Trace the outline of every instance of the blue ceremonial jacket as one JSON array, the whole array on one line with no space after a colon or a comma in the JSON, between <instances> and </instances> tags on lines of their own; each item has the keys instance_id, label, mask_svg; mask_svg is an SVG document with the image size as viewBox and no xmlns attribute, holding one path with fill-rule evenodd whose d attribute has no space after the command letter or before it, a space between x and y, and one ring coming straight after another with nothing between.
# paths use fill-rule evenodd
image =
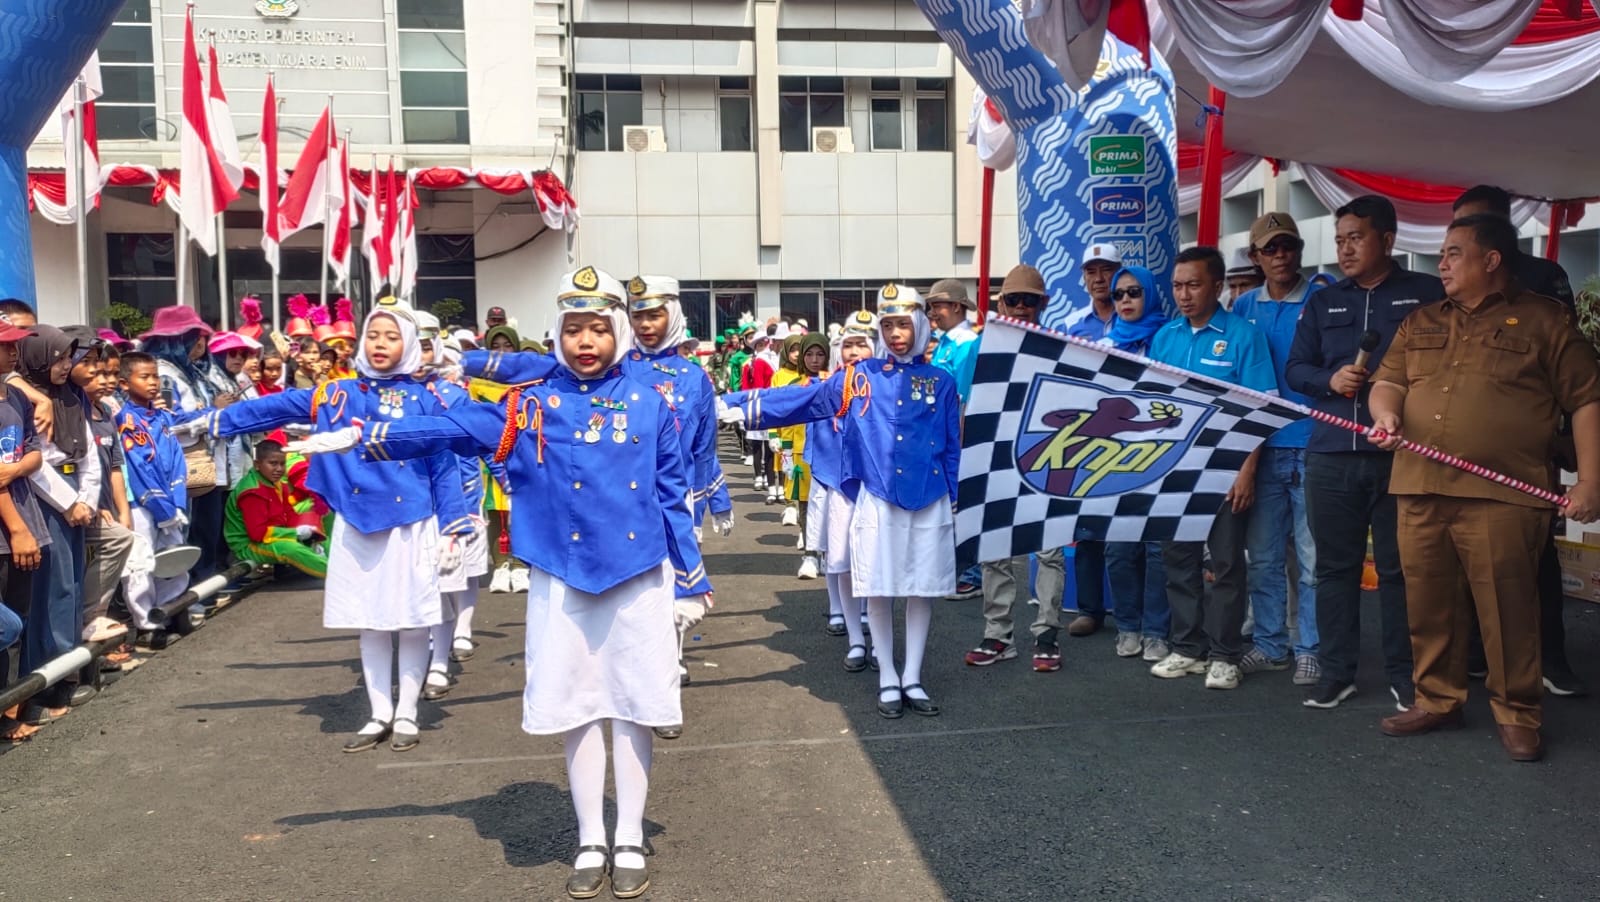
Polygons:
<instances>
[{"instance_id":1,"label":"blue ceremonial jacket","mask_svg":"<svg viewBox=\"0 0 1600 902\"><path fill-rule=\"evenodd\" d=\"M717 430L715 392L704 369L678 355L675 350L652 353L634 349L621 362L624 375L656 390L675 412L682 456L694 496L694 515L697 526L708 508L713 514L726 514L733 508L716 452ZM560 365L552 355L523 352L496 352L476 351L463 354L463 370L466 375L514 385L547 378Z\"/></svg>"},{"instance_id":2,"label":"blue ceremonial jacket","mask_svg":"<svg viewBox=\"0 0 1600 902\"><path fill-rule=\"evenodd\" d=\"M129 489L135 505L145 509L155 524L165 523L187 508L187 466L181 444L168 431L174 419L168 411L138 406L131 401L123 404L115 418L125 462Z\"/></svg>"},{"instance_id":3,"label":"blue ceremonial jacket","mask_svg":"<svg viewBox=\"0 0 1600 902\"><path fill-rule=\"evenodd\" d=\"M802 456L809 466L813 481L831 490L839 489L843 480L845 435L848 427L840 419L830 418L829 420L809 423L806 428L806 438Z\"/></svg>"},{"instance_id":4,"label":"blue ceremonial jacket","mask_svg":"<svg viewBox=\"0 0 1600 902\"><path fill-rule=\"evenodd\" d=\"M502 465L493 461L491 457L463 456L457 455L457 463L464 494L464 502L469 512L476 513L483 509L486 487L483 481L484 464L502 484L506 484L506 474ZM444 379L431 376L423 383L443 409L450 409L474 403L466 388Z\"/></svg>"},{"instance_id":5,"label":"blue ceremonial jacket","mask_svg":"<svg viewBox=\"0 0 1600 902\"><path fill-rule=\"evenodd\" d=\"M505 465L517 499L526 494L531 503L512 503L511 542L513 555L585 593L600 594L669 560L676 571L676 594L683 598L711 592L694 533L687 500L689 489L673 412L655 391L624 375L620 365L589 381L557 365L546 380L516 386L497 404L477 403L445 409L442 415L376 422L366 430L365 457L380 462L427 455L443 448L462 456L492 455Z\"/></svg>"},{"instance_id":6,"label":"blue ceremonial jacket","mask_svg":"<svg viewBox=\"0 0 1600 902\"><path fill-rule=\"evenodd\" d=\"M465 497L457 460L437 445L417 463L403 461L370 463L354 455L320 454L311 456L306 484L352 527L369 535L436 516L441 534L467 535L473 530ZM327 382L312 390L289 390L257 399L236 402L225 409L208 414L212 434L222 436L269 431L293 423L311 422L316 433L330 432L352 425L351 418L362 418L370 428L379 423L395 423L436 413L442 409L438 399L410 377L378 380L359 378Z\"/></svg>"},{"instance_id":7,"label":"blue ceremonial jacket","mask_svg":"<svg viewBox=\"0 0 1600 902\"><path fill-rule=\"evenodd\" d=\"M897 506L913 511L922 509L944 494L955 504L960 458L960 401L953 375L920 360L907 364L879 358L861 360L821 382L733 393L724 397L725 404L742 406L750 428L763 429L839 417L846 426L840 487L854 498L857 485Z\"/></svg>"}]
</instances>

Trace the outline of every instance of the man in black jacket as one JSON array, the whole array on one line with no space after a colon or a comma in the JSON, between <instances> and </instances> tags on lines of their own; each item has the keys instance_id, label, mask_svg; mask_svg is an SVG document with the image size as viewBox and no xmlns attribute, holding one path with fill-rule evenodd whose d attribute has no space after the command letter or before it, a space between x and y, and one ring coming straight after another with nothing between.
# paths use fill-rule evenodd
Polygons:
<instances>
[{"instance_id":1,"label":"man in black jacket","mask_svg":"<svg viewBox=\"0 0 1600 902\"><path fill-rule=\"evenodd\" d=\"M1526 290L1558 300L1570 310L1575 310L1575 298L1568 275L1558 262L1519 251L1518 255L1510 261L1512 276L1516 283ZM1490 214L1509 220L1511 216L1511 197L1505 190L1494 186L1478 185L1463 192L1453 204L1453 216L1458 219L1477 214Z\"/></svg>"},{"instance_id":2,"label":"man in black jacket","mask_svg":"<svg viewBox=\"0 0 1600 902\"><path fill-rule=\"evenodd\" d=\"M1306 707L1333 708L1352 695L1360 644L1360 585L1370 528L1379 585L1382 643L1388 684L1399 711L1413 704L1414 688L1405 592L1396 537L1396 504L1388 489L1392 455L1377 450L1360 435L1317 422L1308 445L1305 484L1306 504L1316 550L1317 614L1322 672L1320 682L1307 693ZM1308 297L1285 365L1288 387L1307 396L1317 409L1367 425L1373 423L1367 407L1368 382L1403 319L1420 306L1440 301L1445 294L1439 278L1402 269L1391 259L1398 224L1392 202L1375 194L1356 198L1336 211L1338 262L1345 279ZM1375 331L1379 343L1361 366L1356 363L1363 334Z\"/></svg>"}]
</instances>

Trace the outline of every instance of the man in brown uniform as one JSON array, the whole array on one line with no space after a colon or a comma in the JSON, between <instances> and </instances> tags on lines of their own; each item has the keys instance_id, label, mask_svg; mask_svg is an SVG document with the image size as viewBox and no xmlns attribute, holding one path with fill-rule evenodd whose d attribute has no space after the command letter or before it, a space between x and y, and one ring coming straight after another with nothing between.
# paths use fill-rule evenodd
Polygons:
<instances>
[{"instance_id":1,"label":"man in brown uniform","mask_svg":"<svg viewBox=\"0 0 1600 902\"><path fill-rule=\"evenodd\" d=\"M1512 281L1509 263L1517 252L1517 234L1504 218L1476 215L1452 222L1441 253L1440 271L1447 297L1406 317L1374 378L1370 405L1380 447L1396 448L1404 424L1405 437L1540 487L1555 490L1549 463L1561 413L1571 413L1578 454L1579 483L1567 494L1567 515L1583 522L1594 521L1600 501L1600 369L1594 348L1578 333L1558 301L1518 289ZM1386 735L1409 736L1460 725L1467 693L1468 597L1476 607L1489 667L1487 684L1502 743L1515 761L1538 760L1543 752L1539 734L1542 692L1536 575L1551 507L1521 492L1411 453L1394 460L1390 489L1398 498L1398 533L1414 659L1416 706L1381 721Z\"/></svg>"}]
</instances>

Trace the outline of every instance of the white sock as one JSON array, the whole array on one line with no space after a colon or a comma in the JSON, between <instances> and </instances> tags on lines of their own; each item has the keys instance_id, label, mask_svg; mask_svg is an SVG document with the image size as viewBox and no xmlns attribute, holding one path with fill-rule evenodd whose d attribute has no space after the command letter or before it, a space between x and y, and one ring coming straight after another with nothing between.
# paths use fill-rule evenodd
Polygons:
<instances>
[{"instance_id":1,"label":"white sock","mask_svg":"<svg viewBox=\"0 0 1600 902\"><path fill-rule=\"evenodd\" d=\"M842 602L838 584L841 574L827 574L825 578L828 591L828 614L830 622L836 618L844 619Z\"/></svg>"},{"instance_id":2,"label":"white sock","mask_svg":"<svg viewBox=\"0 0 1600 902\"><path fill-rule=\"evenodd\" d=\"M920 672L931 626L931 615L933 607L933 599L926 597L908 597L906 604L905 657L902 685L915 685L921 682ZM907 693L911 698L925 699L929 696L924 690L916 689Z\"/></svg>"},{"instance_id":3,"label":"white sock","mask_svg":"<svg viewBox=\"0 0 1600 902\"><path fill-rule=\"evenodd\" d=\"M653 736L651 728L625 721L612 720L612 754L617 807L617 824L613 846L644 846L643 821L648 792L649 778L653 749ZM637 853L624 853L614 859L614 865L629 868L645 867L644 857Z\"/></svg>"},{"instance_id":4,"label":"white sock","mask_svg":"<svg viewBox=\"0 0 1600 902\"><path fill-rule=\"evenodd\" d=\"M828 575L830 594L830 601L836 586L841 611L844 615L848 643L853 646L857 645L866 646L866 640L862 622L862 601L854 596L852 577L849 572Z\"/></svg>"},{"instance_id":5,"label":"white sock","mask_svg":"<svg viewBox=\"0 0 1600 902\"><path fill-rule=\"evenodd\" d=\"M578 824L580 846L589 845L605 846L604 799L606 753L601 721L594 721L569 731L563 736L570 791ZM585 852L577 857L573 867L600 867L605 861L603 853Z\"/></svg>"},{"instance_id":6,"label":"white sock","mask_svg":"<svg viewBox=\"0 0 1600 902\"><path fill-rule=\"evenodd\" d=\"M479 592L479 579L475 577L468 577L466 590L456 593L456 605L457 615L455 623L454 638L471 640L474 614Z\"/></svg>"},{"instance_id":7,"label":"white sock","mask_svg":"<svg viewBox=\"0 0 1600 902\"><path fill-rule=\"evenodd\" d=\"M895 669L893 632L894 612L894 599L887 597L872 597L867 600L867 612L874 641L874 652L879 665L880 688L898 688L901 684L899 676Z\"/></svg>"},{"instance_id":8,"label":"white sock","mask_svg":"<svg viewBox=\"0 0 1600 902\"><path fill-rule=\"evenodd\" d=\"M388 723L392 721L394 714L394 703L392 691L392 675L394 652L392 634L384 631L362 630L359 635L360 656L363 670L363 678L369 698L372 720Z\"/></svg>"},{"instance_id":9,"label":"white sock","mask_svg":"<svg viewBox=\"0 0 1600 902\"><path fill-rule=\"evenodd\" d=\"M396 733L414 734L418 731L415 723L423 679L428 665L429 653L428 647L429 629L416 628L399 631L399 690L395 708ZM412 722L404 724L399 723L402 718Z\"/></svg>"},{"instance_id":10,"label":"white sock","mask_svg":"<svg viewBox=\"0 0 1600 902\"><path fill-rule=\"evenodd\" d=\"M454 633L454 621L447 621L429 628L430 654L427 676L430 683L436 685L442 685L448 681L449 652Z\"/></svg>"}]
</instances>

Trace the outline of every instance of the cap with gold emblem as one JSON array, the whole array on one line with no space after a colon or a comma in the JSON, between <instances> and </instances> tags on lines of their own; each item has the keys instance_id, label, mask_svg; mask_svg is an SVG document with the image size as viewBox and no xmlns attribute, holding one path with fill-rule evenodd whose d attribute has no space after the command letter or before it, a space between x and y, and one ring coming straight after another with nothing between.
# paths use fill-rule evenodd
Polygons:
<instances>
[{"instance_id":1,"label":"cap with gold emblem","mask_svg":"<svg viewBox=\"0 0 1600 902\"><path fill-rule=\"evenodd\" d=\"M844 323L841 332L841 337L865 337L873 339L877 338L877 320L872 312L865 310L860 310L851 314Z\"/></svg>"},{"instance_id":2,"label":"cap with gold emblem","mask_svg":"<svg viewBox=\"0 0 1600 902\"><path fill-rule=\"evenodd\" d=\"M924 300L916 290L908 286L894 283L889 283L879 290L877 300L878 312L880 316L909 315L917 311L924 310Z\"/></svg>"},{"instance_id":3,"label":"cap with gold emblem","mask_svg":"<svg viewBox=\"0 0 1600 902\"><path fill-rule=\"evenodd\" d=\"M423 340L433 340L437 338L440 328L440 320L430 312L421 310L413 310L412 316L418 326L418 339Z\"/></svg>"},{"instance_id":4,"label":"cap with gold emblem","mask_svg":"<svg viewBox=\"0 0 1600 902\"><path fill-rule=\"evenodd\" d=\"M670 301L678 299L680 290L678 280L664 276L649 276L635 275L627 285L630 310L635 312L663 307Z\"/></svg>"},{"instance_id":5,"label":"cap with gold emblem","mask_svg":"<svg viewBox=\"0 0 1600 902\"><path fill-rule=\"evenodd\" d=\"M564 311L601 309L622 304L625 296L623 286L616 279L592 266L585 266L563 277L556 299L558 308Z\"/></svg>"}]
</instances>

